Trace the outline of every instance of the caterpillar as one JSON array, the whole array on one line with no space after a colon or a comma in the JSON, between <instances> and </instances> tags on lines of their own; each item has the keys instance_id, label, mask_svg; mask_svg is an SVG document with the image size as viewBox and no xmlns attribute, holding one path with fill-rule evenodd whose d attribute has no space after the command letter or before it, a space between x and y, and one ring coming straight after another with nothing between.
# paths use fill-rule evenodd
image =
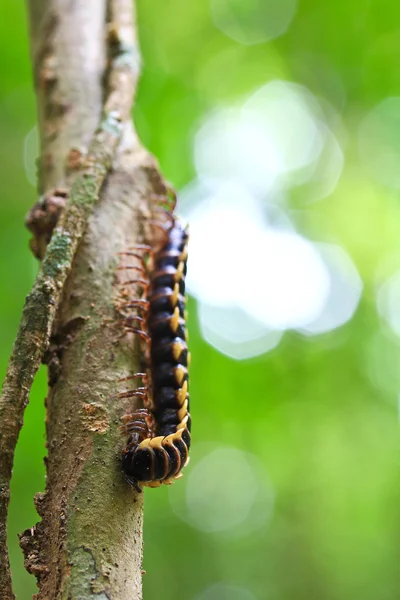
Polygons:
<instances>
[{"instance_id":1,"label":"caterpillar","mask_svg":"<svg viewBox=\"0 0 400 600\"><path fill-rule=\"evenodd\" d=\"M175 202L169 211L159 210L163 220L154 221L152 225L162 230L161 242L156 249L143 245L124 253L139 259L139 267L133 267L141 276L126 283L142 285L144 298L123 303L125 309L139 308L141 315L125 315L125 327L140 336L145 344L145 372L136 374L125 379L142 378L143 386L119 394L125 397L136 396L142 399L144 407L124 417L125 424L122 429L128 436L127 444L123 452L122 467L125 478L139 491L141 486L156 487L171 483L182 476L182 470L189 460L188 454L191 441L191 419L189 411L188 372L190 357L187 345L185 298L185 280L187 265L187 253L188 233L173 213ZM151 267L149 275L143 256L147 252Z\"/></svg>"}]
</instances>

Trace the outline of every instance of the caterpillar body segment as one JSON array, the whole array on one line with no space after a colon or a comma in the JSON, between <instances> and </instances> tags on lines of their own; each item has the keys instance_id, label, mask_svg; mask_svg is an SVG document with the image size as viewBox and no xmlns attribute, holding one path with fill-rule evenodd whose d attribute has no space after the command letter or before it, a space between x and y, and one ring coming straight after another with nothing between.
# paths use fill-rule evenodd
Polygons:
<instances>
[{"instance_id":1,"label":"caterpillar body segment","mask_svg":"<svg viewBox=\"0 0 400 600\"><path fill-rule=\"evenodd\" d=\"M145 393L144 403L145 408L126 416L123 430L128 436L127 445L123 452L122 468L126 479L138 490L140 486L157 487L163 484L169 485L182 476L181 470L189 461L191 419L189 412L188 376L189 354L187 346L185 295L185 284L188 234L173 214L167 213L169 218L164 218L160 225L164 232L164 237L152 252L151 267L146 286L142 268L145 263L144 258L139 269L145 296L143 305L131 304L141 309L140 321L127 317L126 322L132 327L131 331L139 334L145 345L145 369L144 386L140 388L140 393ZM167 211L160 210L164 217ZM133 248L132 255L138 255ZM135 389L130 393L135 396ZM129 301L124 304L130 307ZM166 223L168 228L162 226Z\"/></svg>"}]
</instances>

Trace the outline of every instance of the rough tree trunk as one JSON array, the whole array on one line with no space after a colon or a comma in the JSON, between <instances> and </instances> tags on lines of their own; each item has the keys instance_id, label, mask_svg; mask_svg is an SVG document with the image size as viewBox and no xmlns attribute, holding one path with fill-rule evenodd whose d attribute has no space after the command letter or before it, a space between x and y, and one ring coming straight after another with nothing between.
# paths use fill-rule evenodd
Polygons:
<instances>
[{"instance_id":1,"label":"rough tree trunk","mask_svg":"<svg viewBox=\"0 0 400 600\"><path fill-rule=\"evenodd\" d=\"M119 430L121 416L132 410L132 400L122 400L114 396L125 387L118 380L137 371L138 357L133 351L133 340L124 334L115 307L118 290L115 280L119 252L143 239L144 223L152 196L166 190L152 158L140 147L132 126L130 112L138 70L138 52L130 0L29 0L29 10L41 143L40 188L46 201L32 210L29 223L36 235L32 248L39 257L46 253L36 286L28 297L0 401L0 449L2 456L0 471L0 550L3 554L0 575L0 598L12 598L4 532L13 454L32 379L44 355L49 367L49 394L47 400L47 431L48 451L46 492L35 497L41 522L20 536L28 570L37 576L40 600L62 599L133 600L141 598L142 526L143 495L130 488L121 476L120 461L124 441ZM48 240L56 218L66 202L66 206L48 247Z\"/></svg>"}]
</instances>

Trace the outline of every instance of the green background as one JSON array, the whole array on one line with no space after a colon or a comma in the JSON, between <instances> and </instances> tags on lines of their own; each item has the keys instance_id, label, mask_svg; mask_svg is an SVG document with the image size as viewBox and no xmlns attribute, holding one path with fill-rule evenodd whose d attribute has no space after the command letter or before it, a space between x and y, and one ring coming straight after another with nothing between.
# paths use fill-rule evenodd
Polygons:
<instances>
[{"instance_id":1,"label":"green background","mask_svg":"<svg viewBox=\"0 0 400 600\"><path fill-rule=\"evenodd\" d=\"M193 139L197 123L211 108L231 104L274 78L297 82L336 107L346 131L345 166L339 183L331 196L307 207L301 216L302 233L313 239L339 243L352 258L365 285L359 308L350 322L330 334L308 338L288 331L274 352L239 362L220 354L200 337L195 301L191 301L189 322L192 355L191 392L194 441L191 466L182 481L172 489L146 490L144 586L146 600L298 600L303 599L346 600L394 600L400 596L400 477L398 395L400 387L398 342L380 320L376 305L377 274L388 259L400 268L400 205L397 191L373 182L360 164L357 145L358 126L363 117L386 97L400 95L399 43L400 35L400 4L394 0L300 0L287 33L274 40L246 46L230 38L215 26L207 0L138 1L138 18L143 66L134 118L144 144L156 155L167 178L180 190L194 178ZM0 332L0 364L4 374L24 301L38 268L28 249L29 234L24 227L24 215L36 200L35 189L26 178L23 159L24 140L36 121L24 4L21 0L0 0ZM9 531L13 574L18 600L30 598L35 589L34 579L25 573L16 535L37 521L32 495L44 489L44 401L47 375L41 370L34 385L17 451L13 480ZM234 465L212 472L209 505L185 505L191 470L200 472L204 457L217 450L243 461L247 455L251 482L239 472L234 479L227 473ZM237 505L236 521L216 531L205 531L200 521L223 514L220 504L226 501L226 488ZM264 4L242 0L228 3L250 29L261 25L250 17ZM248 515L240 503L248 503L247 490L256 490ZM196 515L201 528L180 518L190 511ZM336 72L340 85L328 74ZM251 246L243 249L251 257Z\"/></svg>"}]
</instances>

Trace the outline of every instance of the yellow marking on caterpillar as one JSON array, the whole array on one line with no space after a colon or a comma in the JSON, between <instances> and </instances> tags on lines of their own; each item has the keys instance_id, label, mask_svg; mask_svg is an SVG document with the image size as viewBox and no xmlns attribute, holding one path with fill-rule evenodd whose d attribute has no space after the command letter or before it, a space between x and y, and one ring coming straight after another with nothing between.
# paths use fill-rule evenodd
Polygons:
<instances>
[{"instance_id":1,"label":"yellow marking on caterpillar","mask_svg":"<svg viewBox=\"0 0 400 600\"><path fill-rule=\"evenodd\" d=\"M175 440L182 440L182 435L184 431L184 427L183 429L179 423L177 430L173 435L175 436Z\"/></svg>"},{"instance_id":2,"label":"yellow marking on caterpillar","mask_svg":"<svg viewBox=\"0 0 400 600\"><path fill-rule=\"evenodd\" d=\"M179 324L180 316L179 309L176 305L173 315L170 319L170 323L171 329L174 333L176 332L179 326Z\"/></svg>"},{"instance_id":3,"label":"yellow marking on caterpillar","mask_svg":"<svg viewBox=\"0 0 400 600\"><path fill-rule=\"evenodd\" d=\"M158 436L151 439L149 445L152 448L161 448L162 446L163 438L164 440L163 436Z\"/></svg>"},{"instance_id":4,"label":"yellow marking on caterpillar","mask_svg":"<svg viewBox=\"0 0 400 600\"><path fill-rule=\"evenodd\" d=\"M188 405L188 401L186 398L185 400L182 407L179 410L177 414L178 418L181 422L184 420L187 415Z\"/></svg>"},{"instance_id":5,"label":"yellow marking on caterpillar","mask_svg":"<svg viewBox=\"0 0 400 600\"><path fill-rule=\"evenodd\" d=\"M176 282L182 281L184 269L185 264L184 262L180 262L178 265L176 272L174 277Z\"/></svg>"},{"instance_id":6,"label":"yellow marking on caterpillar","mask_svg":"<svg viewBox=\"0 0 400 600\"><path fill-rule=\"evenodd\" d=\"M187 261L188 255L188 249L187 245L185 245L180 256L180 261L185 262Z\"/></svg>"},{"instance_id":7,"label":"yellow marking on caterpillar","mask_svg":"<svg viewBox=\"0 0 400 600\"><path fill-rule=\"evenodd\" d=\"M145 448L150 446L150 441L151 443L152 438L145 438L145 439L141 441L138 447L141 448Z\"/></svg>"},{"instance_id":8,"label":"yellow marking on caterpillar","mask_svg":"<svg viewBox=\"0 0 400 600\"><path fill-rule=\"evenodd\" d=\"M172 347L172 351L173 357L177 362L185 348L185 346L180 342L173 342Z\"/></svg>"},{"instance_id":9,"label":"yellow marking on caterpillar","mask_svg":"<svg viewBox=\"0 0 400 600\"><path fill-rule=\"evenodd\" d=\"M152 488L161 487L161 486L163 482L158 480L152 480L154 481L143 482L139 482L144 486Z\"/></svg>"},{"instance_id":10,"label":"yellow marking on caterpillar","mask_svg":"<svg viewBox=\"0 0 400 600\"><path fill-rule=\"evenodd\" d=\"M181 421L177 427L177 433L180 432L181 432L180 436L182 437L182 435L186 428L189 417L189 415L187 412L186 414Z\"/></svg>"},{"instance_id":11,"label":"yellow marking on caterpillar","mask_svg":"<svg viewBox=\"0 0 400 600\"><path fill-rule=\"evenodd\" d=\"M174 439L173 439L175 434L169 434L169 435L164 437L163 440L163 445L165 444L169 446L173 446L173 443Z\"/></svg>"},{"instance_id":12,"label":"yellow marking on caterpillar","mask_svg":"<svg viewBox=\"0 0 400 600\"><path fill-rule=\"evenodd\" d=\"M173 293L170 298L172 307L174 307L177 305L179 294L179 283L177 283L174 285L174 289Z\"/></svg>"},{"instance_id":13,"label":"yellow marking on caterpillar","mask_svg":"<svg viewBox=\"0 0 400 600\"><path fill-rule=\"evenodd\" d=\"M178 402L181 407L184 403L186 399L188 388L188 386L187 381L185 381L180 389L177 391L176 396Z\"/></svg>"},{"instance_id":14,"label":"yellow marking on caterpillar","mask_svg":"<svg viewBox=\"0 0 400 600\"><path fill-rule=\"evenodd\" d=\"M187 369L181 365L179 365L179 366L175 368L174 373L175 379L179 386L181 386L187 373Z\"/></svg>"}]
</instances>

